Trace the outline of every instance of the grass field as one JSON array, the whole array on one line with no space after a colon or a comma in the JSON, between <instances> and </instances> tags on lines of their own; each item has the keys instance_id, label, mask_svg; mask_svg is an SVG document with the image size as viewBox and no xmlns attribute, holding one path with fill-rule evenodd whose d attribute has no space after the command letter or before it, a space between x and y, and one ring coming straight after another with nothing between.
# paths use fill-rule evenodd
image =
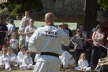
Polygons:
<instances>
[{"instance_id":1,"label":"grass field","mask_svg":"<svg viewBox=\"0 0 108 72\"><path fill-rule=\"evenodd\" d=\"M12 71L0 70L0 72L32 72L32 70L12 70ZM62 72L81 72L79 71L68 70L66 71L59 71Z\"/></svg>"},{"instance_id":2,"label":"grass field","mask_svg":"<svg viewBox=\"0 0 108 72\"><path fill-rule=\"evenodd\" d=\"M12 70L12 71L0 70L0 72L32 72L32 70Z\"/></svg>"},{"instance_id":3,"label":"grass field","mask_svg":"<svg viewBox=\"0 0 108 72\"><path fill-rule=\"evenodd\" d=\"M71 30L75 30L77 27L77 23L75 21L74 23L70 22L64 22L65 24L69 24L68 25ZM44 22L40 21L36 21L34 25L37 27L40 27L45 24ZM20 26L20 20L14 20L15 25L18 27ZM59 25L63 23L61 22L55 22L55 25Z\"/></svg>"}]
</instances>

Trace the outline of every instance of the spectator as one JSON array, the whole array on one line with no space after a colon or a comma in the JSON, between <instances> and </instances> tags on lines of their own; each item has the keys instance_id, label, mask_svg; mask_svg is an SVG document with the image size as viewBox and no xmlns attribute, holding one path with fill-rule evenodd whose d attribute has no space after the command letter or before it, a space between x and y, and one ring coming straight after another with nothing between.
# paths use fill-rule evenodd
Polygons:
<instances>
[{"instance_id":1,"label":"spectator","mask_svg":"<svg viewBox=\"0 0 108 72\"><path fill-rule=\"evenodd\" d=\"M65 24L61 24L60 26L59 24L59 29L63 30L69 37L69 31L66 29Z\"/></svg>"},{"instance_id":2,"label":"spectator","mask_svg":"<svg viewBox=\"0 0 108 72\"><path fill-rule=\"evenodd\" d=\"M90 68L87 60L86 61L86 57L85 53L81 53L81 54L78 61L78 66L74 69L82 71L90 71L91 70L91 66Z\"/></svg>"},{"instance_id":3,"label":"spectator","mask_svg":"<svg viewBox=\"0 0 108 72\"><path fill-rule=\"evenodd\" d=\"M85 52L84 48L85 44L85 41L81 34L81 32L78 28L76 31L76 34L72 37L71 38L72 43L74 44L75 56L74 55L75 58L76 63L77 62L79 57L81 53Z\"/></svg>"},{"instance_id":4,"label":"spectator","mask_svg":"<svg viewBox=\"0 0 108 72\"><path fill-rule=\"evenodd\" d=\"M82 37L86 39L88 37L87 33L84 29L83 25L79 25L79 29L81 33Z\"/></svg>"},{"instance_id":5,"label":"spectator","mask_svg":"<svg viewBox=\"0 0 108 72\"><path fill-rule=\"evenodd\" d=\"M98 59L106 56L106 52L108 51L104 48L103 49L104 41L103 43L104 39L104 33L102 31L100 26L97 27L95 33L94 31L92 35L93 45L91 58L91 62L92 68L95 68L98 62Z\"/></svg>"},{"instance_id":6,"label":"spectator","mask_svg":"<svg viewBox=\"0 0 108 72\"><path fill-rule=\"evenodd\" d=\"M7 33L8 29L7 29L4 16L1 15L0 18L0 50L2 50L2 46L5 42L5 41L7 38Z\"/></svg>"},{"instance_id":7,"label":"spectator","mask_svg":"<svg viewBox=\"0 0 108 72\"><path fill-rule=\"evenodd\" d=\"M63 24L65 25L65 29L68 30L69 34L69 37L72 37L72 31L68 26L68 24Z\"/></svg>"}]
</instances>

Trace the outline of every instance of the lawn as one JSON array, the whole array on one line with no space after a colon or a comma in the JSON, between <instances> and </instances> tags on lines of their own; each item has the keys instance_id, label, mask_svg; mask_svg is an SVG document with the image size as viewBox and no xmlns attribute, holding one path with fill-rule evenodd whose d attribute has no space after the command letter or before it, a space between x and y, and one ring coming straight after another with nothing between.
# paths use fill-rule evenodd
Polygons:
<instances>
[{"instance_id":1,"label":"lawn","mask_svg":"<svg viewBox=\"0 0 108 72\"><path fill-rule=\"evenodd\" d=\"M32 72L32 70L14 70L10 71L0 70L0 72ZM59 71L62 72L80 72L78 71Z\"/></svg>"},{"instance_id":2,"label":"lawn","mask_svg":"<svg viewBox=\"0 0 108 72\"><path fill-rule=\"evenodd\" d=\"M12 71L0 70L0 72L32 72L32 70L12 70ZM77 71L69 69L64 70L66 71L62 70L59 72L80 72L82 71ZM93 70L92 72L94 72Z\"/></svg>"},{"instance_id":3,"label":"lawn","mask_svg":"<svg viewBox=\"0 0 108 72\"><path fill-rule=\"evenodd\" d=\"M68 24L69 28L72 30L76 30L77 26L77 22L63 22L66 24ZM37 27L40 27L45 24L44 22L40 21L35 21L34 25ZM14 22L17 28L18 27L20 26L20 20L14 20ZM63 23L62 22L55 22L55 25L59 25Z\"/></svg>"},{"instance_id":4,"label":"lawn","mask_svg":"<svg viewBox=\"0 0 108 72\"><path fill-rule=\"evenodd\" d=\"M12 70L12 71L0 70L0 72L32 72L32 70Z\"/></svg>"}]
</instances>

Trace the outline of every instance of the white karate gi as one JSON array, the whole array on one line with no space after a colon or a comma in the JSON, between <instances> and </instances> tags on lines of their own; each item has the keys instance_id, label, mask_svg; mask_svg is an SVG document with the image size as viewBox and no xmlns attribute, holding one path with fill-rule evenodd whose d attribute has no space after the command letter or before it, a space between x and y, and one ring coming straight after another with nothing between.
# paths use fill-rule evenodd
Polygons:
<instances>
[{"instance_id":1,"label":"white karate gi","mask_svg":"<svg viewBox=\"0 0 108 72\"><path fill-rule=\"evenodd\" d=\"M25 55L23 59L22 64L20 66L21 69L33 69L33 61L31 56L29 56Z\"/></svg>"},{"instance_id":2,"label":"white karate gi","mask_svg":"<svg viewBox=\"0 0 108 72\"><path fill-rule=\"evenodd\" d=\"M61 56L59 56L60 59L64 68L70 67L68 66L71 65L75 64L75 61L73 57L69 52L65 51L64 51Z\"/></svg>"},{"instance_id":3,"label":"white karate gi","mask_svg":"<svg viewBox=\"0 0 108 72\"><path fill-rule=\"evenodd\" d=\"M81 59L79 60L78 61L78 66L74 69L78 70L89 71L91 70L91 66L90 68L87 60L83 60Z\"/></svg>"},{"instance_id":4,"label":"white karate gi","mask_svg":"<svg viewBox=\"0 0 108 72\"><path fill-rule=\"evenodd\" d=\"M6 55L2 54L1 56L0 54L0 68L10 69L11 68L10 65L10 59L8 55Z\"/></svg>"},{"instance_id":5,"label":"white karate gi","mask_svg":"<svg viewBox=\"0 0 108 72\"><path fill-rule=\"evenodd\" d=\"M40 54L36 54L34 60L35 64L40 56Z\"/></svg>"},{"instance_id":6,"label":"white karate gi","mask_svg":"<svg viewBox=\"0 0 108 72\"><path fill-rule=\"evenodd\" d=\"M19 32L23 32L24 34L26 26L29 25L30 21L30 18L26 16L24 16L21 21L20 24L21 26L19 28ZM19 46L20 48L24 46L25 46L26 43L25 42L26 35L20 35L19 38Z\"/></svg>"},{"instance_id":7,"label":"white karate gi","mask_svg":"<svg viewBox=\"0 0 108 72\"><path fill-rule=\"evenodd\" d=\"M29 25L30 21L31 18L27 16L24 16L21 20L20 24L21 26L25 25L25 26Z\"/></svg>"},{"instance_id":8,"label":"white karate gi","mask_svg":"<svg viewBox=\"0 0 108 72\"><path fill-rule=\"evenodd\" d=\"M13 66L18 66L17 62L17 60L18 62L17 57L15 53L10 53L12 54L6 54L9 56L10 60L10 65Z\"/></svg>"},{"instance_id":9,"label":"white karate gi","mask_svg":"<svg viewBox=\"0 0 108 72\"><path fill-rule=\"evenodd\" d=\"M19 35L19 48L20 48L25 46L25 42L26 36L25 34L23 35ZM24 33L25 31L26 26L21 26L20 28L19 26L19 31L17 32L21 32Z\"/></svg>"},{"instance_id":10,"label":"white karate gi","mask_svg":"<svg viewBox=\"0 0 108 72\"><path fill-rule=\"evenodd\" d=\"M21 65L23 61L23 59L25 55L25 53L24 55L21 51L19 52L18 53L17 58L19 66L20 65Z\"/></svg>"},{"instance_id":11,"label":"white karate gi","mask_svg":"<svg viewBox=\"0 0 108 72\"><path fill-rule=\"evenodd\" d=\"M18 41L17 39L10 39L10 46L11 48L16 50L18 47L19 42Z\"/></svg>"},{"instance_id":12,"label":"white karate gi","mask_svg":"<svg viewBox=\"0 0 108 72\"><path fill-rule=\"evenodd\" d=\"M30 26L28 25L25 29L25 33L28 32L33 32L37 29L36 28L35 26ZM28 47L28 42L32 34L28 34L27 36L26 34L26 41L25 39L26 43L26 47Z\"/></svg>"},{"instance_id":13,"label":"white karate gi","mask_svg":"<svg viewBox=\"0 0 108 72\"><path fill-rule=\"evenodd\" d=\"M8 31L8 35L9 35L13 34L11 33L15 31L15 26L9 23L7 25Z\"/></svg>"},{"instance_id":14,"label":"white karate gi","mask_svg":"<svg viewBox=\"0 0 108 72\"><path fill-rule=\"evenodd\" d=\"M40 52L48 52L55 53L59 55L61 55L63 51L62 52L61 46L62 44L67 45L70 43L69 39L66 33L59 29L54 26L46 26L38 28L30 38L29 43L29 48L28 48L30 51L42 53ZM47 55L40 55L38 59L37 58L37 62L36 64L33 72L59 72L60 64L59 58L55 56Z\"/></svg>"}]
</instances>

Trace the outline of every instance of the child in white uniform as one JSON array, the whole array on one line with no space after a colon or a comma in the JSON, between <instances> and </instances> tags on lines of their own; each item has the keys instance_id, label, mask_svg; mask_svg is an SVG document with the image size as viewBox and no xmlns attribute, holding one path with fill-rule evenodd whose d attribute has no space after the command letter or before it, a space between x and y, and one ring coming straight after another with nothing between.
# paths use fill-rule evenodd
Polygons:
<instances>
[{"instance_id":1,"label":"child in white uniform","mask_svg":"<svg viewBox=\"0 0 108 72\"><path fill-rule=\"evenodd\" d=\"M25 70L29 69L33 69L33 61L31 56L30 55L29 51L26 51L26 53L23 59L22 63L20 67L22 69L27 69Z\"/></svg>"},{"instance_id":2,"label":"child in white uniform","mask_svg":"<svg viewBox=\"0 0 108 72\"><path fill-rule=\"evenodd\" d=\"M86 61L86 57L85 53L82 53L80 56L79 60L78 61L78 66L74 68L77 70L84 71L90 71L91 70L91 66L90 68L87 60Z\"/></svg>"},{"instance_id":3,"label":"child in white uniform","mask_svg":"<svg viewBox=\"0 0 108 72\"><path fill-rule=\"evenodd\" d=\"M75 62L74 58L73 57L68 51L64 51L61 56L59 56L60 59L62 63L63 67L64 68L68 68L70 66L74 66Z\"/></svg>"},{"instance_id":4,"label":"child in white uniform","mask_svg":"<svg viewBox=\"0 0 108 72\"><path fill-rule=\"evenodd\" d=\"M2 54L0 56L0 68L2 69L11 70L10 63L10 59L8 55L7 54L7 48L2 48Z\"/></svg>"},{"instance_id":5,"label":"child in white uniform","mask_svg":"<svg viewBox=\"0 0 108 72\"><path fill-rule=\"evenodd\" d=\"M10 41L10 47L12 48L15 53L17 53L18 49L19 42L18 41L16 38L16 34L14 33L12 33Z\"/></svg>"},{"instance_id":6,"label":"child in white uniform","mask_svg":"<svg viewBox=\"0 0 108 72\"><path fill-rule=\"evenodd\" d=\"M36 27L34 25L34 20L32 19L30 19L30 21L29 25L25 28L25 32L24 32L26 35L26 47L28 47L28 42L31 36L34 32L36 29Z\"/></svg>"},{"instance_id":7,"label":"child in white uniform","mask_svg":"<svg viewBox=\"0 0 108 72\"><path fill-rule=\"evenodd\" d=\"M15 67L17 67L18 66L17 61L17 57L15 53L14 54L12 48L8 48L8 50L7 54L10 58L10 64L12 68Z\"/></svg>"},{"instance_id":8,"label":"child in white uniform","mask_svg":"<svg viewBox=\"0 0 108 72\"><path fill-rule=\"evenodd\" d=\"M25 52L26 52L25 48L21 48L20 51L19 51L17 56L18 64L21 65L23 61L24 55L25 57Z\"/></svg>"}]
</instances>

